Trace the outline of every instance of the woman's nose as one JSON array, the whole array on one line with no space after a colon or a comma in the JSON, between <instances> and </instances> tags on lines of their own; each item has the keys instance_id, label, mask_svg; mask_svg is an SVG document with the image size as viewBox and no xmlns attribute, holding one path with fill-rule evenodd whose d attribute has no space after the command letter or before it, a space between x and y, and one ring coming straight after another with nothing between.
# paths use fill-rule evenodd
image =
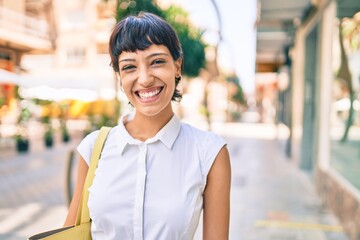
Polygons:
<instances>
[{"instance_id":1,"label":"woman's nose","mask_svg":"<svg viewBox=\"0 0 360 240\"><path fill-rule=\"evenodd\" d=\"M154 83L154 76L147 70L142 70L139 75L138 82L141 86L146 87L152 86Z\"/></svg>"}]
</instances>

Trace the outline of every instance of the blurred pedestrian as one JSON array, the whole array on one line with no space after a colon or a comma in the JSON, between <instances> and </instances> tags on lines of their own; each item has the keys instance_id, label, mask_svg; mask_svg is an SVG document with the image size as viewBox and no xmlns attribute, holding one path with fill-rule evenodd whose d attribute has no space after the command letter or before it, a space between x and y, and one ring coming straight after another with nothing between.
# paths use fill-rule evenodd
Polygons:
<instances>
[{"instance_id":1,"label":"blurred pedestrian","mask_svg":"<svg viewBox=\"0 0 360 240\"><path fill-rule=\"evenodd\" d=\"M142 12L135 16L130 16L117 23L110 38L109 45L112 67L119 78L121 87L135 111L130 114L122 116L119 124L111 130L104 147L97 167L93 184L89 189L89 199L88 204L92 221L91 233L94 240L101 239L165 239L193 239L203 209L203 239L228 239L229 226L230 164L228 151L224 140L213 133L200 130L181 122L174 114L171 101L181 101L181 94L176 88L181 78L183 58L180 42L173 28L164 20L153 14ZM100 131L95 131L84 138L78 147L81 157L78 168L78 178L73 199L64 226L74 225L83 185L95 140Z\"/></svg>"}]
</instances>

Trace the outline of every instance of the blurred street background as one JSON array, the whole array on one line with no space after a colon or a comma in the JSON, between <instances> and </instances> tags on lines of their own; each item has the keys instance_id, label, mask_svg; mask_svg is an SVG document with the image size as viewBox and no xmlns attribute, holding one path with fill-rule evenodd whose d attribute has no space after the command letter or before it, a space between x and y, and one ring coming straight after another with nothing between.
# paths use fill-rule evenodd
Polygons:
<instances>
[{"instance_id":1,"label":"blurred street background","mask_svg":"<svg viewBox=\"0 0 360 240\"><path fill-rule=\"evenodd\" d=\"M0 0L0 240L21 240L39 232L61 227L65 219L74 177L77 155L74 149L84 136L103 125L114 126L121 115L133 110L119 88L119 84L109 64L108 39L116 21L127 15L143 10L155 13L169 21L178 33L184 52L185 63L180 87L183 94L182 102L173 104L176 114L184 121L202 129L216 132L227 140L231 158L232 174L230 239L259 240L360 240L360 36L360 0L251 0L245 1L221 0L78 0ZM195 239L201 239L201 221Z\"/></svg>"}]
</instances>

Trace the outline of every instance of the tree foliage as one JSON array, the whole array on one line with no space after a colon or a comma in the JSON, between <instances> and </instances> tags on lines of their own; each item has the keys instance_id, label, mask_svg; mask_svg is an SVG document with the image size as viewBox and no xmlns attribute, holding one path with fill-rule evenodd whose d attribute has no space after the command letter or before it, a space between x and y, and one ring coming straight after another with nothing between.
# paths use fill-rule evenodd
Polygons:
<instances>
[{"instance_id":1,"label":"tree foliage","mask_svg":"<svg viewBox=\"0 0 360 240\"><path fill-rule=\"evenodd\" d=\"M134 1L124 0L117 0L116 15L116 19L119 20L129 15L136 15L141 11L145 11L153 13L167 20L173 27L177 33L182 46L184 58L183 67L183 74L191 77L198 75L200 70L205 66L205 45L201 39L202 33L199 29L193 26L189 20L187 12L180 7L173 5L163 11L153 0L138 0Z\"/></svg>"},{"instance_id":2,"label":"tree foliage","mask_svg":"<svg viewBox=\"0 0 360 240\"><path fill-rule=\"evenodd\" d=\"M237 103L244 105L246 105L246 101L242 87L241 87L239 78L235 75L231 75L233 76L228 76L226 79L226 81L235 86L236 86L236 92L231 96L231 100Z\"/></svg>"},{"instance_id":3,"label":"tree foliage","mask_svg":"<svg viewBox=\"0 0 360 240\"><path fill-rule=\"evenodd\" d=\"M354 102L359 91L359 89L356 89L353 85L352 74L349 65L347 53L345 44L348 43L349 46L347 47L349 52L353 51L357 51L360 47L360 43L359 39L360 33L360 21L354 18L355 19L340 19L339 26L339 41L341 56L341 60L340 67L337 74L338 79L340 79L347 89L349 94L350 104L349 112L341 141L345 142L348 138L349 131L354 122L354 117L355 111L354 106Z\"/></svg>"},{"instance_id":4,"label":"tree foliage","mask_svg":"<svg viewBox=\"0 0 360 240\"><path fill-rule=\"evenodd\" d=\"M183 9L177 6L171 6L165 10L165 18L174 28L178 34L182 46L184 58L184 73L189 76L198 76L200 69L204 67L205 63L205 45L201 39L202 33L200 30L192 26L189 20L188 15Z\"/></svg>"},{"instance_id":5,"label":"tree foliage","mask_svg":"<svg viewBox=\"0 0 360 240\"><path fill-rule=\"evenodd\" d=\"M124 17L131 15L137 15L140 11L144 11L153 13L163 18L164 18L164 12L151 0L135 0L137 1L131 0L117 0L116 11L116 17L117 21L121 20Z\"/></svg>"}]
</instances>

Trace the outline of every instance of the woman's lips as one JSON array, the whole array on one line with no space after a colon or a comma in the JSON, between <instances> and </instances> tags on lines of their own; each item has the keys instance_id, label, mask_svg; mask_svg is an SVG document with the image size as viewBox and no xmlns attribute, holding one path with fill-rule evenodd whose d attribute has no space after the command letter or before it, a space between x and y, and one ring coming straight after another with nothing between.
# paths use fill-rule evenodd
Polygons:
<instances>
[{"instance_id":1,"label":"woman's lips","mask_svg":"<svg viewBox=\"0 0 360 240\"><path fill-rule=\"evenodd\" d=\"M163 87L157 87L155 88L154 88L142 90L135 91L135 93L142 102L150 102L156 100L159 95L163 89Z\"/></svg>"}]
</instances>

